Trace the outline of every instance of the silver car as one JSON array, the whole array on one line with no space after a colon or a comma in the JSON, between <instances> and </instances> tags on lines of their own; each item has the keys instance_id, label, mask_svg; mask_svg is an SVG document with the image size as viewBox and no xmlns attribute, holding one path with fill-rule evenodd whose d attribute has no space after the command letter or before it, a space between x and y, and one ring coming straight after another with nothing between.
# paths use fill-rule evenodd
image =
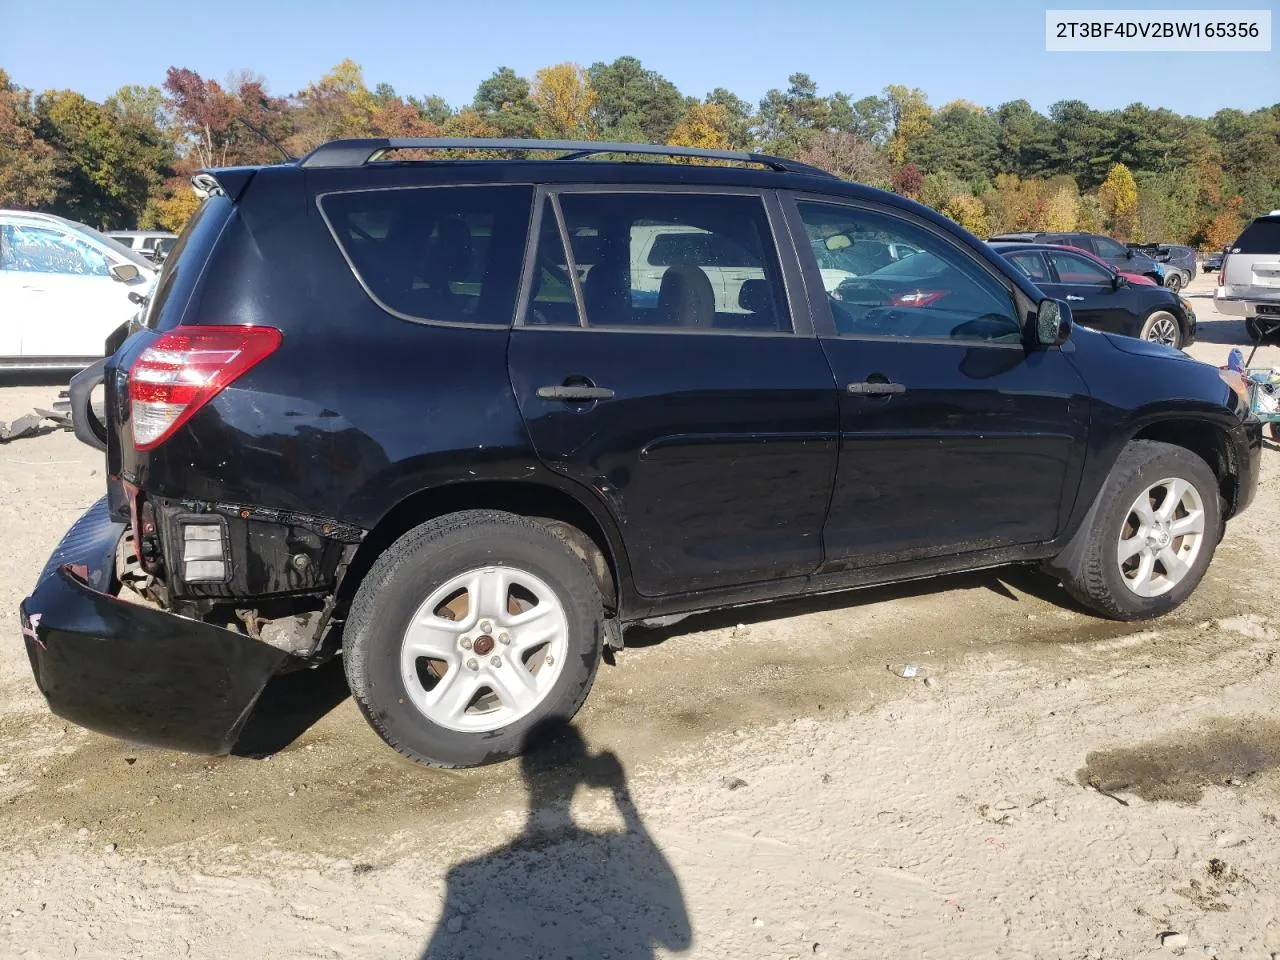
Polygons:
<instances>
[{"instance_id":1,"label":"silver car","mask_svg":"<svg viewBox=\"0 0 1280 960\"><path fill-rule=\"evenodd\" d=\"M1215 306L1221 313L1244 318L1248 335L1256 341L1280 332L1280 210L1273 210L1267 215L1255 219L1227 250L1222 266L1219 285L1215 292Z\"/></svg>"}]
</instances>

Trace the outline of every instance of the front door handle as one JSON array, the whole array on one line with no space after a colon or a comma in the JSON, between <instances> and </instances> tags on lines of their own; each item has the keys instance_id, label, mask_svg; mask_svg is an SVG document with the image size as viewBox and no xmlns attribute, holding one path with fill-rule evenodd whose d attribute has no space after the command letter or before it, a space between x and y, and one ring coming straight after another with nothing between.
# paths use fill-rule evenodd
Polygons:
<instances>
[{"instance_id":1,"label":"front door handle","mask_svg":"<svg viewBox=\"0 0 1280 960\"><path fill-rule=\"evenodd\" d=\"M869 396L898 395L906 392L906 386L900 383L867 381L850 383L847 386L847 392L852 395Z\"/></svg>"},{"instance_id":2,"label":"front door handle","mask_svg":"<svg viewBox=\"0 0 1280 960\"><path fill-rule=\"evenodd\" d=\"M606 400L613 399L615 395L613 390L605 387L570 385L560 385L556 386L544 386L537 389L536 394L541 399L575 402Z\"/></svg>"},{"instance_id":3,"label":"front door handle","mask_svg":"<svg viewBox=\"0 0 1280 960\"><path fill-rule=\"evenodd\" d=\"M1072 295L1068 295L1064 298L1068 301L1083 301L1085 298L1081 296Z\"/></svg>"}]
</instances>

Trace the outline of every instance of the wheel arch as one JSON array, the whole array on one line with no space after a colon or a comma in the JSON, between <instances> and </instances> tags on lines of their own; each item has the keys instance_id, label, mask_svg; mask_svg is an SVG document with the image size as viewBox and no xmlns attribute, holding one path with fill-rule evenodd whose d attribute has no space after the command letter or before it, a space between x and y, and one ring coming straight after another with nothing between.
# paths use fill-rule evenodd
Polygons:
<instances>
[{"instance_id":1,"label":"wheel arch","mask_svg":"<svg viewBox=\"0 0 1280 960\"><path fill-rule=\"evenodd\" d=\"M1183 448L1195 454L1205 461L1218 479L1220 493L1224 502L1224 520L1233 514L1238 498L1239 465L1235 461L1236 453L1227 429L1213 420L1182 415L1154 420L1143 425L1128 438L1128 442L1139 440L1158 441Z\"/></svg>"},{"instance_id":2,"label":"wheel arch","mask_svg":"<svg viewBox=\"0 0 1280 960\"><path fill-rule=\"evenodd\" d=\"M1052 573L1063 577L1078 562L1113 471L1121 453L1131 442L1143 440L1157 441L1188 450L1203 459L1217 478L1222 502L1221 514L1223 523L1234 513L1239 495L1236 456L1227 427L1207 417L1199 417L1181 412L1175 414L1147 419L1136 425L1115 449L1115 455L1089 501L1089 507L1085 509L1058 553L1046 561L1045 566Z\"/></svg>"},{"instance_id":3,"label":"wheel arch","mask_svg":"<svg viewBox=\"0 0 1280 960\"><path fill-rule=\"evenodd\" d=\"M547 483L520 481L480 480L424 488L404 497L385 512L361 542L337 591L337 608L344 611L378 556L400 536L427 521L463 510L486 509L507 512L536 520L558 535L582 558L596 579L608 612L616 614L629 570L619 532L606 511L590 506L572 493Z\"/></svg>"}]
</instances>

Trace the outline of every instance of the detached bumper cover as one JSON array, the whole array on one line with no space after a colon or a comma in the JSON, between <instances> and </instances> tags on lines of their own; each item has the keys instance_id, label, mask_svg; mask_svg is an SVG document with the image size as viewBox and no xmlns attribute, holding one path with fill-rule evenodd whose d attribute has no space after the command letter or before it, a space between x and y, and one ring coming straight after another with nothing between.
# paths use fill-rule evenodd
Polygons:
<instances>
[{"instance_id":1,"label":"detached bumper cover","mask_svg":"<svg viewBox=\"0 0 1280 960\"><path fill-rule=\"evenodd\" d=\"M125 526L110 519L105 498L97 502L70 528L48 562L31 596L21 603L23 636L37 684L55 714L88 728L132 741L200 753L218 754L229 752L267 682L286 659L285 652L235 632L113 597L115 550Z\"/></svg>"}]
</instances>

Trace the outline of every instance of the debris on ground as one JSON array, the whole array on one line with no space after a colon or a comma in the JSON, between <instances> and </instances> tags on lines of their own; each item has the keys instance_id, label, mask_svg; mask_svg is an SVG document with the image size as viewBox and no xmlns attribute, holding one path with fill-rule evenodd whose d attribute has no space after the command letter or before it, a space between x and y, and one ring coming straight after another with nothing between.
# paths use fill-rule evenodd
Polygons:
<instances>
[{"instance_id":1,"label":"debris on ground","mask_svg":"<svg viewBox=\"0 0 1280 960\"><path fill-rule=\"evenodd\" d=\"M21 417L9 424L0 421L0 443L8 442L29 435L33 435L39 431L43 418L37 414L29 414Z\"/></svg>"},{"instance_id":2,"label":"debris on ground","mask_svg":"<svg viewBox=\"0 0 1280 960\"><path fill-rule=\"evenodd\" d=\"M721 785L728 790L736 790L741 788L747 786L747 782L739 777L733 776L726 776L721 778Z\"/></svg>"},{"instance_id":3,"label":"debris on ground","mask_svg":"<svg viewBox=\"0 0 1280 960\"><path fill-rule=\"evenodd\" d=\"M927 679L927 670L923 665L915 663L905 663L903 664L892 664L888 665L888 669L896 675L905 679Z\"/></svg>"},{"instance_id":4,"label":"debris on ground","mask_svg":"<svg viewBox=\"0 0 1280 960\"><path fill-rule=\"evenodd\" d=\"M1162 947L1172 949L1185 948L1189 943L1189 937L1183 933L1169 931L1164 933L1160 934L1160 943Z\"/></svg>"}]
</instances>

